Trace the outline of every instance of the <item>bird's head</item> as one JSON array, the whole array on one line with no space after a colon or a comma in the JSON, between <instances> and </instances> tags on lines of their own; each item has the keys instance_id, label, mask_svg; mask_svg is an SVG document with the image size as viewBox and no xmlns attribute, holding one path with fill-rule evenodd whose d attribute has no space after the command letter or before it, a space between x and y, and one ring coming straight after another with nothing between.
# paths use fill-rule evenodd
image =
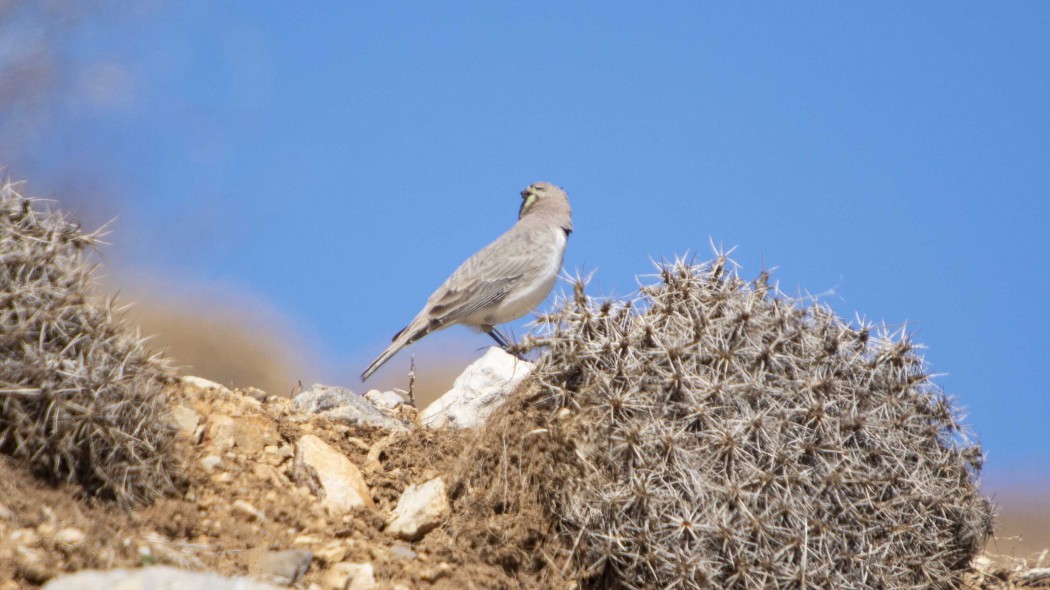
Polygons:
<instances>
[{"instance_id":1,"label":"bird's head","mask_svg":"<svg viewBox=\"0 0 1050 590\"><path fill-rule=\"evenodd\" d=\"M562 188L547 182L537 182L529 186L520 193L523 200L519 212L519 220L534 216L538 218L542 216L549 221L557 223L568 233L572 231L571 210L566 192Z\"/></svg>"}]
</instances>

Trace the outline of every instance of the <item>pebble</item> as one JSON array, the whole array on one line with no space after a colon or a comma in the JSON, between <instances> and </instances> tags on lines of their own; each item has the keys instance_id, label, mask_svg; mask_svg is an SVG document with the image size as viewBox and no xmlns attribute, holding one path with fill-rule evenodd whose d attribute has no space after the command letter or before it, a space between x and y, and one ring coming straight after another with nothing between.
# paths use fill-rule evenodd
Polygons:
<instances>
[{"instance_id":1,"label":"pebble","mask_svg":"<svg viewBox=\"0 0 1050 590\"><path fill-rule=\"evenodd\" d=\"M391 521L387 528L387 532L405 540L417 540L441 523L448 514L450 509L443 479L438 477L419 485L411 485L404 491L399 499Z\"/></svg>"},{"instance_id":2,"label":"pebble","mask_svg":"<svg viewBox=\"0 0 1050 590\"><path fill-rule=\"evenodd\" d=\"M232 512L237 515L245 517L249 520L266 521L266 515L250 503L244 500L236 500L232 506Z\"/></svg>"},{"instance_id":3,"label":"pebble","mask_svg":"<svg viewBox=\"0 0 1050 590\"><path fill-rule=\"evenodd\" d=\"M334 565L322 576L321 581L322 588L326 590L372 590L377 587L372 563L355 563L343 562Z\"/></svg>"},{"instance_id":4,"label":"pebble","mask_svg":"<svg viewBox=\"0 0 1050 590\"><path fill-rule=\"evenodd\" d=\"M390 548L390 553L395 557L400 559L411 560L417 559L418 555L416 552L405 546L399 545L395 545Z\"/></svg>"},{"instance_id":5,"label":"pebble","mask_svg":"<svg viewBox=\"0 0 1050 590\"><path fill-rule=\"evenodd\" d=\"M213 471L223 465L222 458L216 455L208 455L200 460L200 464L209 472Z\"/></svg>"},{"instance_id":6,"label":"pebble","mask_svg":"<svg viewBox=\"0 0 1050 590\"><path fill-rule=\"evenodd\" d=\"M251 568L252 573L268 581L284 585L290 585L296 583L306 572L309 568L314 556L309 550L287 550L278 552L268 551L256 559Z\"/></svg>"},{"instance_id":7,"label":"pebble","mask_svg":"<svg viewBox=\"0 0 1050 590\"><path fill-rule=\"evenodd\" d=\"M55 535L55 541L61 545L73 547L83 544L86 539L86 534L77 528L69 527L59 530Z\"/></svg>"}]
</instances>

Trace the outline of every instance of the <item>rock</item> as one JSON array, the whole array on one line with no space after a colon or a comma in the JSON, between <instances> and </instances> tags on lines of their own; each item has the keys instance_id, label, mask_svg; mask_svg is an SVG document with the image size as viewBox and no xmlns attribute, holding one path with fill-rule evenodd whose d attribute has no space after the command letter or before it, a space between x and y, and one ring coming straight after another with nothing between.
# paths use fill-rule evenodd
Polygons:
<instances>
[{"instance_id":1,"label":"rock","mask_svg":"<svg viewBox=\"0 0 1050 590\"><path fill-rule=\"evenodd\" d=\"M321 585L324 590L371 590L377 587L372 563L356 563L342 562L331 567L321 578Z\"/></svg>"},{"instance_id":2,"label":"rock","mask_svg":"<svg viewBox=\"0 0 1050 590\"><path fill-rule=\"evenodd\" d=\"M268 551L255 558L249 568L252 574L266 581L284 585L290 585L295 583L306 573L313 559L313 554L306 550L287 550L278 552Z\"/></svg>"},{"instance_id":3,"label":"rock","mask_svg":"<svg viewBox=\"0 0 1050 590\"><path fill-rule=\"evenodd\" d=\"M247 454L258 454L268 445L273 445L278 442L274 431L264 419L254 416L247 416L233 417L223 414L215 414L208 418L208 435L213 449L217 451L226 451L235 447Z\"/></svg>"},{"instance_id":4,"label":"rock","mask_svg":"<svg viewBox=\"0 0 1050 590\"><path fill-rule=\"evenodd\" d=\"M376 407L385 410L392 410L401 405L405 404L405 400L397 393L393 391L382 391L374 389L369 391L364 395L364 399L368 401Z\"/></svg>"},{"instance_id":5,"label":"rock","mask_svg":"<svg viewBox=\"0 0 1050 590\"><path fill-rule=\"evenodd\" d=\"M304 535L298 535L294 540L293 538L292 544L296 546L305 546L316 545L322 542L321 538L314 535L302 534Z\"/></svg>"},{"instance_id":6,"label":"rock","mask_svg":"<svg viewBox=\"0 0 1050 590\"><path fill-rule=\"evenodd\" d=\"M342 541L334 541L329 543L317 551L317 558L329 565L341 562L345 558L348 551L347 544Z\"/></svg>"},{"instance_id":7,"label":"rock","mask_svg":"<svg viewBox=\"0 0 1050 590\"><path fill-rule=\"evenodd\" d=\"M228 395L233 393L227 388L217 383L200 377L190 376L183 376L180 381L183 390L190 394L215 393L225 394Z\"/></svg>"},{"instance_id":8,"label":"rock","mask_svg":"<svg viewBox=\"0 0 1050 590\"><path fill-rule=\"evenodd\" d=\"M447 426L465 428L476 427L485 421L494 409L498 407L509 393L530 373L534 365L529 362L520 360L496 347L490 347L486 354L466 368L454 383L452 389L436 400L420 413L418 421L425 426L435 428Z\"/></svg>"},{"instance_id":9,"label":"rock","mask_svg":"<svg viewBox=\"0 0 1050 590\"><path fill-rule=\"evenodd\" d=\"M417 558L419 554L407 547L402 545L395 545L390 548L391 555L397 558L407 560L413 560Z\"/></svg>"},{"instance_id":10,"label":"rock","mask_svg":"<svg viewBox=\"0 0 1050 590\"><path fill-rule=\"evenodd\" d=\"M180 404L173 409L170 415L170 419L177 432L186 439L193 441L195 445L200 442L202 431L197 430L201 420L201 415L195 410L189 407Z\"/></svg>"},{"instance_id":11,"label":"rock","mask_svg":"<svg viewBox=\"0 0 1050 590\"><path fill-rule=\"evenodd\" d=\"M223 463L221 457L214 455L209 455L204 457L200 461L201 466L207 471L211 472L223 466Z\"/></svg>"},{"instance_id":12,"label":"rock","mask_svg":"<svg viewBox=\"0 0 1050 590\"><path fill-rule=\"evenodd\" d=\"M300 413L309 414L320 414L332 420L356 424L361 424L405 431L409 427L406 423L388 416L352 391L345 388L315 384L308 390L304 391L295 397L292 402L293 408Z\"/></svg>"},{"instance_id":13,"label":"rock","mask_svg":"<svg viewBox=\"0 0 1050 590\"><path fill-rule=\"evenodd\" d=\"M267 481L275 486L282 487L290 484L289 480L284 475L284 474L275 467L265 464L257 464L253 469L253 474L258 478Z\"/></svg>"},{"instance_id":14,"label":"rock","mask_svg":"<svg viewBox=\"0 0 1050 590\"><path fill-rule=\"evenodd\" d=\"M266 517L264 513L245 500L235 500L232 506L232 512L237 515L250 521L254 520L261 521L265 521Z\"/></svg>"},{"instance_id":15,"label":"rock","mask_svg":"<svg viewBox=\"0 0 1050 590\"><path fill-rule=\"evenodd\" d=\"M235 445L235 432L236 426L232 417L222 414L216 414L209 417L207 431L211 446L218 451L222 451L230 449Z\"/></svg>"},{"instance_id":16,"label":"rock","mask_svg":"<svg viewBox=\"0 0 1050 590\"><path fill-rule=\"evenodd\" d=\"M446 562L442 562L435 567L423 570L418 574L421 580L432 583L449 574L452 570L451 565Z\"/></svg>"},{"instance_id":17,"label":"rock","mask_svg":"<svg viewBox=\"0 0 1050 590\"><path fill-rule=\"evenodd\" d=\"M410 485L402 494L393 513L393 517L386 529L387 532L405 540L417 540L441 523L448 514L450 509L443 480L439 477L418 485Z\"/></svg>"},{"instance_id":18,"label":"rock","mask_svg":"<svg viewBox=\"0 0 1050 590\"><path fill-rule=\"evenodd\" d=\"M277 586L243 577L227 578L214 573L186 571L166 566L157 566L138 569L122 569L105 571L87 570L53 579L43 587L47 590L142 590L191 588L213 590L280 590Z\"/></svg>"},{"instance_id":19,"label":"rock","mask_svg":"<svg viewBox=\"0 0 1050 590\"><path fill-rule=\"evenodd\" d=\"M269 396L268 393L260 389L253 387L248 387L243 390L243 394L257 401L261 402L265 402Z\"/></svg>"},{"instance_id":20,"label":"rock","mask_svg":"<svg viewBox=\"0 0 1050 590\"><path fill-rule=\"evenodd\" d=\"M77 528L68 527L60 530L55 534L54 539L59 545L69 547L75 547L83 544L86 539L86 534Z\"/></svg>"},{"instance_id":21,"label":"rock","mask_svg":"<svg viewBox=\"0 0 1050 590\"><path fill-rule=\"evenodd\" d=\"M293 474L297 483L304 484L318 497L331 515L342 515L358 507L374 508L369 490L359 470L350 460L316 436L312 435L303 435L297 443Z\"/></svg>"}]
</instances>

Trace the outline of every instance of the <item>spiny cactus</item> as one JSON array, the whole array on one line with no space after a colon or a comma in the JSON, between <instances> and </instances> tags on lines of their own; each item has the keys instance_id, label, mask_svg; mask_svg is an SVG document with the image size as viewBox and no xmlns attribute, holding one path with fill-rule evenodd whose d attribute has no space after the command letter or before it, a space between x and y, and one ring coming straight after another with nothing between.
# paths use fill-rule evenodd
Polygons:
<instances>
[{"instance_id":1,"label":"spiny cactus","mask_svg":"<svg viewBox=\"0 0 1050 590\"><path fill-rule=\"evenodd\" d=\"M165 418L167 403L162 391L167 369L162 360L146 351L143 340L124 322L112 299L103 302L92 296L92 269L84 251L98 243L98 233L85 233L67 213L42 207L40 202L22 196L20 185L5 182L0 189L0 414L0 451L25 459L34 471L50 479L76 482L92 495L113 498L125 505L145 502L172 489L172 476L176 468L172 446L172 432Z\"/></svg>"},{"instance_id":2,"label":"spiny cactus","mask_svg":"<svg viewBox=\"0 0 1050 590\"><path fill-rule=\"evenodd\" d=\"M701 266L681 260L659 266L659 281L643 287L632 301L594 301L577 281L574 296L541 320L543 335L531 344L547 348L530 379L486 430L466 461L466 474L456 492L462 505L472 493L495 514L539 506L564 542L565 571L590 587L671 588L940 588L953 586L991 531L991 506L975 486L983 458L948 397L932 383L916 346L901 330L895 333L868 324L848 325L820 303L789 299L769 285L766 273L751 283L740 278L724 255Z\"/></svg>"}]
</instances>

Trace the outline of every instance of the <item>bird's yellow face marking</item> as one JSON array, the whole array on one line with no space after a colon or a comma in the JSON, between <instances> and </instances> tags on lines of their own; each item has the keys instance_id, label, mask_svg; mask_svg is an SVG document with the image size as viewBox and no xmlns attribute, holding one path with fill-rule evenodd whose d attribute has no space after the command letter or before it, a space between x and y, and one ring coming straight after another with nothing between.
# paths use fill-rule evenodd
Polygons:
<instances>
[{"instance_id":1,"label":"bird's yellow face marking","mask_svg":"<svg viewBox=\"0 0 1050 590\"><path fill-rule=\"evenodd\" d=\"M521 193L523 200L522 204L519 210L519 219L533 206L538 198L536 191L538 190L530 186Z\"/></svg>"}]
</instances>

